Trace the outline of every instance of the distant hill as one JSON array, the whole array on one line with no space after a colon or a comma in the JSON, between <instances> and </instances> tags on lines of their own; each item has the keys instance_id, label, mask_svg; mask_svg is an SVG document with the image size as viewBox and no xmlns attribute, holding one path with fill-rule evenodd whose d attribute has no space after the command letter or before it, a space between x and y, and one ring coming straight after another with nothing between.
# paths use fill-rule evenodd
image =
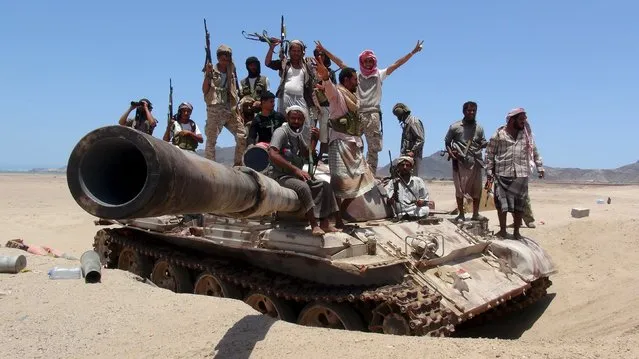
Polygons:
<instances>
[{"instance_id":1,"label":"distant hill","mask_svg":"<svg viewBox=\"0 0 639 359\"><path fill-rule=\"evenodd\" d=\"M639 184L639 160L637 162L614 169L589 169L546 167L546 182L576 183L626 184ZM452 173L451 162L447 160L447 156L441 156L439 151L423 158L420 170L419 176L427 179L448 180L452 180ZM234 152L235 146L231 147L216 147L216 152L217 162L227 165L232 165L234 160ZM62 173L66 172L66 167L59 168L35 168L28 171L28 173ZM389 164L378 169L378 175L385 176L389 174ZM197 153L202 156L204 155L204 148L197 149ZM534 176L530 179L537 180Z\"/></svg>"},{"instance_id":2,"label":"distant hill","mask_svg":"<svg viewBox=\"0 0 639 359\"><path fill-rule=\"evenodd\" d=\"M430 179L452 179L452 168L451 162L447 160L447 156L441 156L439 151L427 157L423 157L420 167L419 177ZM389 175L390 164L378 169L378 176L385 176Z\"/></svg>"},{"instance_id":3,"label":"distant hill","mask_svg":"<svg viewBox=\"0 0 639 359\"><path fill-rule=\"evenodd\" d=\"M639 160L637 162L614 169L594 169L562 168L545 166L546 173L545 182L586 183L621 184L639 183ZM441 156L439 151L423 158L421 166L419 176L428 179L452 179L452 171L451 162L446 160L447 156ZM377 170L381 176L389 174L389 164ZM536 173L531 176L531 180L537 180Z\"/></svg>"},{"instance_id":4,"label":"distant hill","mask_svg":"<svg viewBox=\"0 0 639 359\"><path fill-rule=\"evenodd\" d=\"M546 180L551 182L586 183L626 184L635 183L639 183L639 160L637 162L614 169L590 169L568 168L562 168L546 167Z\"/></svg>"},{"instance_id":5,"label":"distant hill","mask_svg":"<svg viewBox=\"0 0 639 359\"><path fill-rule=\"evenodd\" d=\"M58 168L35 168L28 171L26 172L29 173L66 173L66 166Z\"/></svg>"}]
</instances>

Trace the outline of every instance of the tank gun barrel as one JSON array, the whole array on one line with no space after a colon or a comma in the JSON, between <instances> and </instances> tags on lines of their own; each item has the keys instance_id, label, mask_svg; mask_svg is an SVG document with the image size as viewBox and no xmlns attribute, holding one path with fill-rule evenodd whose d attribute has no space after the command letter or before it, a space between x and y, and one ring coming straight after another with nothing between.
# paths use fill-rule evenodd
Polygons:
<instances>
[{"instance_id":1,"label":"tank gun barrel","mask_svg":"<svg viewBox=\"0 0 639 359\"><path fill-rule=\"evenodd\" d=\"M67 168L67 181L70 192L80 207L89 213L100 218L113 219L141 218L163 215L194 213L208 213L225 214L240 217L251 217L265 215L275 212L297 212L300 206L297 196L292 190L282 187L272 179L245 167L231 168L202 157L193 152L182 150L169 143L125 126L108 126L94 130L83 137L77 144L70 155Z\"/></svg>"}]
</instances>

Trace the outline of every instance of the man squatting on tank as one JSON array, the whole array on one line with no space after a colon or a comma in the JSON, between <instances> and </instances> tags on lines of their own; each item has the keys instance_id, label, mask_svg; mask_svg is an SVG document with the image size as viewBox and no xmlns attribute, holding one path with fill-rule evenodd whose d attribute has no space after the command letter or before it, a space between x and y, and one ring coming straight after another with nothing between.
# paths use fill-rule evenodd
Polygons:
<instances>
[{"instance_id":1,"label":"man squatting on tank","mask_svg":"<svg viewBox=\"0 0 639 359\"><path fill-rule=\"evenodd\" d=\"M396 216L401 219L406 218L411 219L422 218L428 216L430 211L429 202L429 193L423 180L417 176L410 175L413 170L414 158L409 156L402 156L394 161L393 166L396 170L397 174L385 187L389 204L394 208Z\"/></svg>"}]
</instances>

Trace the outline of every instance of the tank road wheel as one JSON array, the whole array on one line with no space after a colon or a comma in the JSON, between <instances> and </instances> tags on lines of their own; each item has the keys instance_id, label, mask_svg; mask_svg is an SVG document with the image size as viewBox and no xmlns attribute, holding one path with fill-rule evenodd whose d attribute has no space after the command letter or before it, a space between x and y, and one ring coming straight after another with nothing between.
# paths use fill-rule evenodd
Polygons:
<instances>
[{"instance_id":1,"label":"tank road wheel","mask_svg":"<svg viewBox=\"0 0 639 359\"><path fill-rule=\"evenodd\" d=\"M373 310L373 316L369 328L371 331L394 335L410 335L411 331L408 319L396 311L388 303L382 303Z\"/></svg>"},{"instance_id":2,"label":"tank road wheel","mask_svg":"<svg viewBox=\"0 0 639 359\"><path fill-rule=\"evenodd\" d=\"M274 296L263 294L259 292L251 292L243 301L256 310L271 317L285 321L294 323L296 318L296 317L291 307L284 301Z\"/></svg>"},{"instance_id":3,"label":"tank road wheel","mask_svg":"<svg viewBox=\"0 0 639 359\"><path fill-rule=\"evenodd\" d=\"M169 263L166 259L158 259L153 268L150 280L159 287L170 290L177 293L193 293L193 287L188 270L186 268Z\"/></svg>"},{"instance_id":4,"label":"tank road wheel","mask_svg":"<svg viewBox=\"0 0 639 359\"><path fill-rule=\"evenodd\" d=\"M111 243L111 236L109 232L101 228L96 234L94 238L94 242L93 246L94 250L98 253L100 260L101 265L108 268L112 268L118 264L117 249L113 250L109 248L112 244Z\"/></svg>"},{"instance_id":5,"label":"tank road wheel","mask_svg":"<svg viewBox=\"0 0 639 359\"><path fill-rule=\"evenodd\" d=\"M151 272L152 266L151 260L147 257L137 252L131 247L126 247L122 249L119 255L118 264L118 269L131 272L143 278L148 278Z\"/></svg>"},{"instance_id":6,"label":"tank road wheel","mask_svg":"<svg viewBox=\"0 0 639 359\"><path fill-rule=\"evenodd\" d=\"M208 272L204 272L198 276L194 286L194 292L195 294L219 297L237 299L241 299L241 292L237 287L227 282Z\"/></svg>"},{"instance_id":7,"label":"tank road wheel","mask_svg":"<svg viewBox=\"0 0 639 359\"><path fill-rule=\"evenodd\" d=\"M336 329L344 329L354 331L364 331L365 327L364 323L357 313L352 308L345 304L339 303L314 302L307 305L301 312L298 318L297 323L305 326L320 327Z\"/></svg>"}]
</instances>

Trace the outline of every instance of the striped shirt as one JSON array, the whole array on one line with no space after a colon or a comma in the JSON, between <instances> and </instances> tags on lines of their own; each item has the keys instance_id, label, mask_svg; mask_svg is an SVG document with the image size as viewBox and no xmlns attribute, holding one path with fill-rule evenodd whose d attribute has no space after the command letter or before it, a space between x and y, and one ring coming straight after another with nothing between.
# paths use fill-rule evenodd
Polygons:
<instances>
[{"instance_id":1,"label":"striped shirt","mask_svg":"<svg viewBox=\"0 0 639 359\"><path fill-rule=\"evenodd\" d=\"M496 175L506 177L528 177L532 172L531 164L534 162L538 171L544 171L543 166L542 159L539 154L536 147L533 142L532 155L532 160L530 157L529 151L527 151L527 142L525 134L523 130L519 131L515 140L506 132L506 126L501 126L491 138L488 144L486 152L486 170L488 175Z\"/></svg>"}]
</instances>

